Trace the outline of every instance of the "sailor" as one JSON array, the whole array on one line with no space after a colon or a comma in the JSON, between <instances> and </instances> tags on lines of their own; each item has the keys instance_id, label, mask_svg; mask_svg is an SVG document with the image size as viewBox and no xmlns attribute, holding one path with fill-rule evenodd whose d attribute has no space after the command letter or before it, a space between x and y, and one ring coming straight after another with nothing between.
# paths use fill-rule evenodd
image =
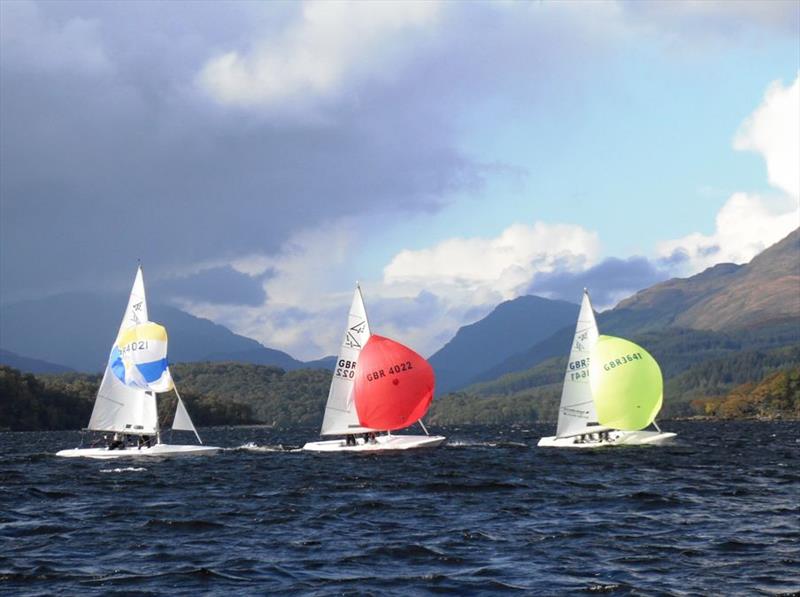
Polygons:
<instances>
[{"instance_id":1,"label":"sailor","mask_svg":"<svg viewBox=\"0 0 800 597\"><path fill-rule=\"evenodd\" d=\"M370 432L366 434L366 441L371 444L375 444L377 443L376 438L376 436L374 432Z\"/></svg>"},{"instance_id":2,"label":"sailor","mask_svg":"<svg viewBox=\"0 0 800 597\"><path fill-rule=\"evenodd\" d=\"M109 445L109 450L120 449L124 449L124 444L121 437L119 433L115 433L113 437L112 441Z\"/></svg>"},{"instance_id":3,"label":"sailor","mask_svg":"<svg viewBox=\"0 0 800 597\"><path fill-rule=\"evenodd\" d=\"M356 444L356 440L354 435L352 434L347 434L346 437L346 446L355 446Z\"/></svg>"}]
</instances>

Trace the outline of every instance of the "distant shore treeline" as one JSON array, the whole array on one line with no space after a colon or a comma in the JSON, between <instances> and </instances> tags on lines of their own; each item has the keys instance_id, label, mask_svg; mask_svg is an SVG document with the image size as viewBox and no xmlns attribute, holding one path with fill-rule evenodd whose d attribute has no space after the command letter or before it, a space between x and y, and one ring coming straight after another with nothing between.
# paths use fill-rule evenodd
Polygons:
<instances>
[{"instance_id":1,"label":"distant shore treeline","mask_svg":"<svg viewBox=\"0 0 800 597\"><path fill-rule=\"evenodd\" d=\"M172 371L194 421L199 426L219 425L264 424L282 428L316 426L321 421L331 375L328 370L304 369L287 372L277 367L236 363L190 363L173 365ZM705 363L667 381L662 418L699 415L720 418L800 418L800 346L769 353L745 353L716 362ZM26 374L6 366L0 366L0 429L21 430L81 429L87 425L101 376L76 373L52 375ZM559 371L563 371L563 358L544 363L538 373L544 385L515 392L513 377L506 393L496 384L470 387L465 391L436 398L427 419L431 424L508 424L556 420L561 387ZM169 427L175 404L174 394L159 401L159 416L164 427Z\"/></svg>"}]
</instances>

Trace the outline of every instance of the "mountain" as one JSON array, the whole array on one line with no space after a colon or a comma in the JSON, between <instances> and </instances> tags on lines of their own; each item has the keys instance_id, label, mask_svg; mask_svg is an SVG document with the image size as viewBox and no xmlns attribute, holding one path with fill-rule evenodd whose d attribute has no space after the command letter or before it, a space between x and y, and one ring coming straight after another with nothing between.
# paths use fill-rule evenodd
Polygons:
<instances>
[{"instance_id":1,"label":"mountain","mask_svg":"<svg viewBox=\"0 0 800 597\"><path fill-rule=\"evenodd\" d=\"M34 373L65 373L73 370L68 367L37 359L22 356L6 350L0 349L0 365L5 365L23 372Z\"/></svg>"},{"instance_id":2,"label":"mountain","mask_svg":"<svg viewBox=\"0 0 800 597\"><path fill-rule=\"evenodd\" d=\"M512 355L535 344L576 319L579 309L578 305L564 301L550 300L534 296L524 296L499 304L489 315L477 322L460 328L454 337L441 349L431 356L429 360L436 373L437 391L441 393L457 389L473 381L482 373L499 364Z\"/></svg>"},{"instance_id":3,"label":"mountain","mask_svg":"<svg viewBox=\"0 0 800 597\"><path fill-rule=\"evenodd\" d=\"M94 372L103 370L128 297L73 293L59 295L7 305L0 308L0 346L7 351L54 363L60 363L76 370ZM234 333L225 327L187 313L169 305L149 303L149 317L167 327L170 336L169 347L170 361L175 362L218 361L244 361L278 366L288 370L304 367L304 363L281 351L268 348L254 340Z\"/></svg>"},{"instance_id":4,"label":"mountain","mask_svg":"<svg viewBox=\"0 0 800 597\"><path fill-rule=\"evenodd\" d=\"M720 264L687 279L674 279L650 287L621 302L615 309L618 314L646 316L652 321L676 327L715 330L736 330L769 322L800 318L800 227L781 241L762 252L746 265Z\"/></svg>"},{"instance_id":5,"label":"mountain","mask_svg":"<svg viewBox=\"0 0 800 597\"><path fill-rule=\"evenodd\" d=\"M745 265L719 264L691 277L671 279L641 291L619 303L616 307L597 316L600 333L627 337L646 346L666 369L679 369L690 361L705 358L704 347L715 346L721 350L765 349L800 342L800 228L766 250ZM575 328L572 321L568 326L478 374L473 382L490 381L506 374L524 371L550 358L567 355Z\"/></svg>"}]
</instances>

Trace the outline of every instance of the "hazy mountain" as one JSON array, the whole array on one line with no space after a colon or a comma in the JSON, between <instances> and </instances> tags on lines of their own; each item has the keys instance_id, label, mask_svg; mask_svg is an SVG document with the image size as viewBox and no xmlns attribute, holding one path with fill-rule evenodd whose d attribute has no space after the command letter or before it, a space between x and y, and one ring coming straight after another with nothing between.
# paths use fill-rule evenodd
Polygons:
<instances>
[{"instance_id":1,"label":"hazy mountain","mask_svg":"<svg viewBox=\"0 0 800 597\"><path fill-rule=\"evenodd\" d=\"M577 318L579 306L565 301L550 300L534 296L525 296L499 304L489 315L477 322L460 328L453 339L428 359L436 372L437 393L445 392L462 387L478 378L480 374L496 366L512 355L521 351L548 337L553 333Z\"/></svg>"},{"instance_id":2,"label":"hazy mountain","mask_svg":"<svg viewBox=\"0 0 800 597\"><path fill-rule=\"evenodd\" d=\"M31 373L64 373L73 371L71 368L42 360L26 357L6 350L0 349L0 365L5 365L24 372Z\"/></svg>"},{"instance_id":3,"label":"hazy mountain","mask_svg":"<svg viewBox=\"0 0 800 597\"><path fill-rule=\"evenodd\" d=\"M76 370L95 372L103 369L125 308L127 297L74 293L54 296L11 304L0 308L0 345L3 349L33 358L65 365ZM267 348L254 340L234 333L225 327L191 315L174 307L156 303L148 303L150 319L165 325L169 333L169 353L171 362L218 361L230 360L272 365L287 369L296 369L307 365L282 351Z\"/></svg>"},{"instance_id":4,"label":"hazy mountain","mask_svg":"<svg viewBox=\"0 0 800 597\"><path fill-rule=\"evenodd\" d=\"M719 264L689 278L668 280L641 291L623 301L613 309L596 316L601 333L628 337L642 342L662 364L662 368L681 367L678 363L706 358L705 350L711 346L727 350L765 349L800 342L800 228L781 241L761 253L746 265ZM573 322L550 336L479 374L474 381L489 381L506 374L524 371L552 357L564 356L568 353L574 330Z\"/></svg>"}]
</instances>

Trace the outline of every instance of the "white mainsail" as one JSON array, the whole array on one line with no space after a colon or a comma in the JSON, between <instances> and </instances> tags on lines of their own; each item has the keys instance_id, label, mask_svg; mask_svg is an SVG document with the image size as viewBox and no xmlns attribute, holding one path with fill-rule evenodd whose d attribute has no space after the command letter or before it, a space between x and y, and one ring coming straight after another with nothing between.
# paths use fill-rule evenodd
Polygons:
<instances>
[{"instance_id":1,"label":"white mainsail","mask_svg":"<svg viewBox=\"0 0 800 597\"><path fill-rule=\"evenodd\" d=\"M590 383L589 370L591 351L597 341L599 334L588 292L584 292L563 385L556 436L561 437L606 429L598 425Z\"/></svg>"},{"instance_id":2,"label":"white mainsail","mask_svg":"<svg viewBox=\"0 0 800 597\"><path fill-rule=\"evenodd\" d=\"M327 401L320 435L338 435L367 432L375 430L360 426L353 398L353 391L356 366L361 351L371 334L360 288L357 284L349 313L348 323L337 359Z\"/></svg>"},{"instance_id":3,"label":"white mainsail","mask_svg":"<svg viewBox=\"0 0 800 597\"><path fill-rule=\"evenodd\" d=\"M157 407L155 392L125 384L111 369L107 364L88 427L91 430L153 435L159 432ZM148 322L148 310L141 265L138 267L126 310L118 333L117 338L125 331ZM200 442L202 442L167 369L164 376L164 389L174 389L178 400L172 429L192 431Z\"/></svg>"},{"instance_id":4,"label":"white mainsail","mask_svg":"<svg viewBox=\"0 0 800 597\"><path fill-rule=\"evenodd\" d=\"M151 392L127 386L116 377L107 364L88 427L89 430L123 432L141 434L156 434L158 430L158 420L155 397ZM148 320L148 312L141 265L139 266L130 295L127 307L119 329L120 332L135 326Z\"/></svg>"}]
</instances>

